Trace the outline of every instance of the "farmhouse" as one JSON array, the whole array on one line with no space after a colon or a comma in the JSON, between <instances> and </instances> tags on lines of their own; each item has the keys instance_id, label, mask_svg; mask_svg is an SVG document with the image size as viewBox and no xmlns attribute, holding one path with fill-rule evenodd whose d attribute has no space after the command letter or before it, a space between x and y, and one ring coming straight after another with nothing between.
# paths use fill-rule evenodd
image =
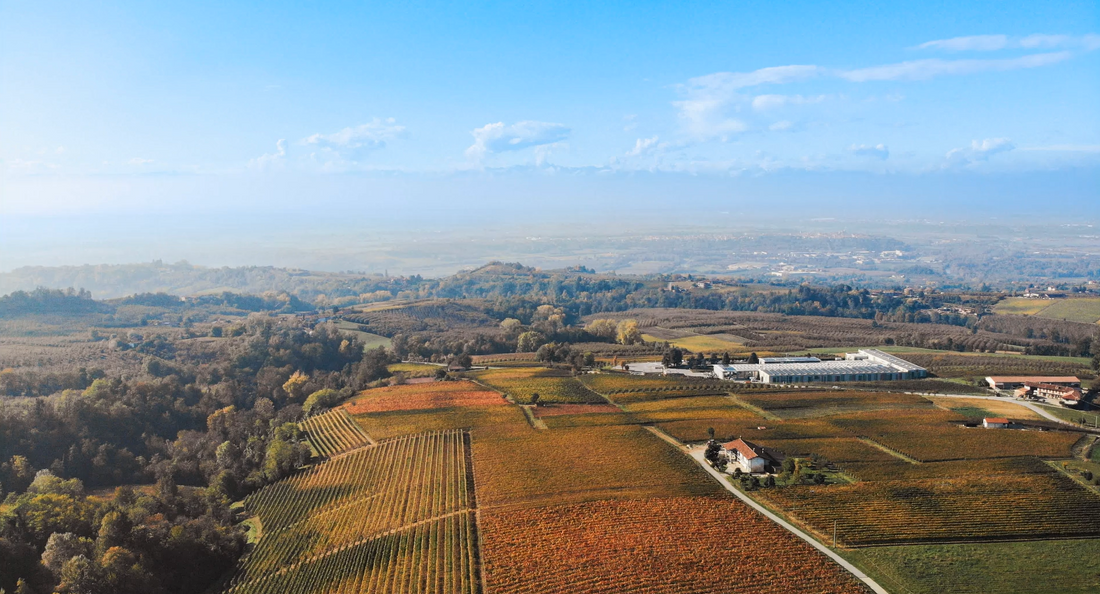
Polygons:
<instances>
[{"instance_id":1,"label":"farmhouse","mask_svg":"<svg viewBox=\"0 0 1100 594\"><path fill-rule=\"evenodd\" d=\"M740 438L722 445L722 453L731 464L736 464L744 472L766 472L776 464L778 456L773 451L748 441Z\"/></svg>"},{"instance_id":2,"label":"farmhouse","mask_svg":"<svg viewBox=\"0 0 1100 594\"><path fill-rule=\"evenodd\" d=\"M1006 418L983 418L983 427L988 428L1008 428L1011 422Z\"/></svg>"},{"instance_id":3,"label":"farmhouse","mask_svg":"<svg viewBox=\"0 0 1100 594\"><path fill-rule=\"evenodd\" d=\"M714 365L715 376L724 379L746 380L768 383L848 382L853 381L886 381L924 378L927 374L925 369L894 356L875 349L864 349L854 353L848 353L843 360L823 361L815 357L786 357L764 358L757 364Z\"/></svg>"},{"instance_id":4,"label":"farmhouse","mask_svg":"<svg viewBox=\"0 0 1100 594\"><path fill-rule=\"evenodd\" d=\"M1077 405L1081 400L1081 391L1077 388L1046 383L1040 383L1026 382L1022 389L1026 395L1044 399L1065 405Z\"/></svg>"},{"instance_id":5,"label":"farmhouse","mask_svg":"<svg viewBox=\"0 0 1100 594\"><path fill-rule=\"evenodd\" d=\"M1074 376L990 376L985 379L990 388L998 390L1008 390L1023 387L1028 383L1037 384L1048 384L1058 386L1062 386L1080 388L1081 380Z\"/></svg>"}]
</instances>

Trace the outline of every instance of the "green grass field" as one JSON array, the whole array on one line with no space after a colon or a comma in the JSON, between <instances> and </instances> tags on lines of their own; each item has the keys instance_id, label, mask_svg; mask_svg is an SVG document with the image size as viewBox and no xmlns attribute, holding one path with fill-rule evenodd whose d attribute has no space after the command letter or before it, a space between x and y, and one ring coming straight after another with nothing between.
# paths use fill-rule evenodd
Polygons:
<instances>
[{"instance_id":1,"label":"green grass field","mask_svg":"<svg viewBox=\"0 0 1100 594\"><path fill-rule=\"evenodd\" d=\"M1100 298L1070 298L1051 301L1050 305L1035 315L1039 317L1072 321L1084 323L1096 323L1100 318Z\"/></svg>"},{"instance_id":2,"label":"green grass field","mask_svg":"<svg viewBox=\"0 0 1100 594\"><path fill-rule=\"evenodd\" d=\"M1008 298L1001 301L994 306L993 311L998 314L1027 315L1036 315L1052 304L1051 300L1022 298L1018 297L1016 298Z\"/></svg>"},{"instance_id":3,"label":"green grass field","mask_svg":"<svg viewBox=\"0 0 1100 594\"><path fill-rule=\"evenodd\" d=\"M346 332L355 335L360 341L364 345L364 349L373 349L382 346L388 348L391 346L391 340L386 337L366 332L360 331L356 324L342 320L338 320L336 325L342 332Z\"/></svg>"},{"instance_id":4,"label":"green grass field","mask_svg":"<svg viewBox=\"0 0 1100 594\"><path fill-rule=\"evenodd\" d=\"M709 335L696 335L666 340L673 346L693 352L717 353L728 352L732 354L745 352L745 347L738 342ZM665 342L665 340L648 334L643 334L643 339L647 342Z\"/></svg>"},{"instance_id":5,"label":"green grass field","mask_svg":"<svg viewBox=\"0 0 1100 594\"><path fill-rule=\"evenodd\" d=\"M876 579L888 591L901 594L988 593L1027 592L1033 594L1068 594L1100 591L1100 539L1076 539L1022 542L874 547L845 552L844 556Z\"/></svg>"}]
</instances>

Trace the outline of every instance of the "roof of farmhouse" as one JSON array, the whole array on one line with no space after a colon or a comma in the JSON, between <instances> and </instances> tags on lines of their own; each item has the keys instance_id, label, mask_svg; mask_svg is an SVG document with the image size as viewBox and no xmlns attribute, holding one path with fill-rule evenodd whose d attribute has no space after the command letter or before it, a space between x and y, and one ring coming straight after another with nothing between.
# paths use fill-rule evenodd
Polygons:
<instances>
[{"instance_id":1,"label":"roof of farmhouse","mask_svg":"<svg viewBox=\"0 0 1100 594\"><path fill-rule=\"evenodd\" d=\"M726 451L737 451L746 459L750 460L761 456L763 450L760 446L739 438L738 439L721 445Z\"/></svg>"},{"instance_id":2,"label":"roof of farmhouse","mask_svg":"<svg viewBox=\"0 0 1100 594\"><path fill-rule=\"evenodd\" d=\"M1049 384L1066 383L1080 383L1079 377L1071 376L991 376L987 378L997 383L1045 383Z\"/></svg>"}]
</instances>

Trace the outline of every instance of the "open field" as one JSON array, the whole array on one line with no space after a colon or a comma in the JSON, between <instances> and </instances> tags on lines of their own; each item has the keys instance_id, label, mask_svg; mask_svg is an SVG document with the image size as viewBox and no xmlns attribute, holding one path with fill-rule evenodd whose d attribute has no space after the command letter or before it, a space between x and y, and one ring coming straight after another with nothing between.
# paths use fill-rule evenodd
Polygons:
<instances>
[{"instance_id":1,"label":"open field","mask_svg":"<svg viewBox=\"0 0 1100 594\"><path fill-rule=\"evenodd\" d=\"M497 405L502 406L508 404L499 394L467 381L419 383L413 384L376 388L364 391L342 407L353 415L374 413L464 407L481 407Z\"/></svg>"},{"instance_id":2,"label":"open field","mask_svg":"<svg viewBox=\"0 0 1100 594\"><path fill-rule=\"evenodd\" d=\"M464 433L451 432L413 436L380 444L319 465L310 470L270 486L246 498L244 507L260 518L264 531L255 546L240 562L222 592L236 594L273 592L302 593L337 591L354 585L354 591L395 591L476 592L480 589L475 571L476 539Z\"/></svg>"},{"instance_id":3,"label":"open field","mask_svg":"<svg viewBox=\"0 0 1100 594\"><path fill-rule=\"evenodd\" d=\"M632 414L641 422L663 422L696 419L731 419L756 420L756 414L738 405L730 398L723 396L697 396L635 403L624 405L623 409Z\"/></svg>"},{"instance_id":4,"label":"open field","mask_svg":"<svg viewBox=\"0 0 1100 594\"><path fill-rule=\"evenodd\" d=\"M879 393L851 390L791 390L782 392L764 391L746 391L738 394L739 399L783 418L795 418L832 415L850 412L896 409L918 409L931 407L929 401L920 396L901 393Z\"/></svg>"},{"instance_id":5,"label":"open field","mask_svg":"<svg viewBox=\"0 0 1100 594\"><path fill-rule=\"evenodd\" d=\"M836 521L838 542L845 546L858 546L943 541L1026 539L1057 537L1100 537L1100 496L1065 477L1053 472L1018 476L1002 475L993 480L987 477L870 482L822 487L806 485L757 491L758 498L777 508L787 510L790 517L823 537L830 536Z\"/></svg>"},{"instance_id":6,"label":"open field","mask_svg":"<svg viewBox=\"0 0 1100 594\"><path fill-rule=\"evenodd\" d=\"M606 403L605 399L589 389L575 378L563 371L543 368L513 368L511 369L493 369L475 373L477 380L511 397L518 403L529 403L533 394L538 393L541 401L551 403Z\"/></svg>"},{"instance_id":7,"label":"open field","mask_svg":"<svg viewBox=\"0 0 1100 594\"><path fill-rule=\"evenodd\" d=\"M467 406L463 407L421 410L411 410L363 414L354 416L357 423L376 440L381 440L428 431L441 431L457 429L466 429L499 425L527 425L523 413L518 407L494 405L488 406Z\"/></svg>"},{"instance_id":8,"label":"open field","mask_svg":"<svg viewBox=\"0 0 1100 594\"><path fill-rule=\"evenodd\" d=\"M968 428L959 423L966 417L948 411L937 410L924 412L904 411L892 411L888 413L871 413L831 418L831 422L855 435L869 439L922 462L967 459L994 458L1021 456L1068 457L1072 446L1081 438L1081 434L1067 431L1043 431L1031 430Z\"/></svg>"},{"instance_id":9,"label":"open field","mask_svg":"<svg viewBox=\"0 0 1100 594\"><path fill-rule=\"evenodd\" d=\"M1036 299L1020 297L1011 297L1003 300L996 304L993 309L994 313L1002 314L1025 315L1036 315L1051 305L1055 301L1043 299Z\"/></svg>"},{"instance_id":10,"label":"open field","mask_svg":"<svg viewBox=\"0 0 1100 594\"><path fill-rule=\"evenodd\" d=\"M642 339L648 342L667 342L671 345L694 353L698 352L713 353L729 353L733 356L748 352L742 341L737 340L735 336L727 334L709 335L690 335L669 339L665 339L649 334L643 334Z\"/></svg>"},{"instance_id":11,"label":"open field","mask_svg":"<svg viewBox=\"0 0 1100 594\"><path fill-rule=\"evenodd\" d=\"M969 418L1004 417L1015 420L1039 420L1043 418L1033 411L1015 402L982 399L952 398L931 396L926 398L937 406Z\"/></svg>"},{"instance_id":12,"label":"open field","mask_svg":"<svg viewBox=\"0 0 1100 594\"><path fill-rule=\"evenodd\" d=\"M847 559L872 574L888 591L921 594L959 593L964 594L989 594L1003 592L1026 592L1030 594L1082 594L1100 591L1100 539L1072 539L1026 542L1011 542L874 547L858 549L844 554Z\"/></svg>"},{"instance_id":13,"label":"open field","mask_svg":"<svg viewBox=\"0 0 1100 594\"><path fill-rule=\"evenodd\" d=\"M504 594L585 592L613 594L636 592L671 594L710 592L732 592L762 594L798 592L867 593L867 587L805 543L731 497L684 497L667 499L601 501L534 509L509 509L484 511L482 521L484 547L482 556L488 591Z\"/></svg>"},{"instance_id":14,"label":"open field","mask_svg":"<svg viewBox=\"0 0 1100 594\"><path fill-rule=\"evenodd\" d=\"M525 425L521 427L493 426L474 431L473 454L479 504L482 508L507 507L526 507L604 499L631 499L662 496L686 496L714 494L722 489L688 458L641 427L627 426L560 428L547 431L532 430Z\"/></svg>"},{"instance_id":15,"label":"open field","mask_svg":"<svg viewBox=\"0 0 1100 594\"><path fill-rule=\"evenodd\" d=\"M408 377L432 377L442 367L439 365L434 365L418 363L403 363L392 364L387 366L387 370L391 373L401 373Z\"/></svg>"},{"instance_id":16,"label":"open field","mask_svg":"<svg viewBox=\"0 0 1100 594\"><path fill-rule=\"evenodd\" d=\"M1086 323L1096 323L1100 318L1100 298L1069 298L1053 300L1050 305L1035 314L1040 317Z\"/></svg>"},{"instance_id":17,"label":"open field","mask_svg":"<svg viewBox=\"0 0 1100 594\"><path fill-rule=\"evenodd\" d=\"M1003 475L1045 474L1050 472L1050 467L1039 459L1031 457L1018 457L981 460L961 460L913 464L899 460L887 462L877 461L871 462L857 461L847 462L841 465L845 473L860 481L889 481L965 477L995 477Z\"/></svg>"},{"instance_id":18,"label":"open field","mask_svg":"<svg viewBox=\"0 0 1100 594\"><path fill-rule=\"evenodd\" d=\"M351 334L357 337L363 345L364 349L373 349L380 346L388 349L391 345L391 340L384 336L360 330L358 325L344 320L336 320L337 327L343 332Z\"/></svg>"}]
</instances>

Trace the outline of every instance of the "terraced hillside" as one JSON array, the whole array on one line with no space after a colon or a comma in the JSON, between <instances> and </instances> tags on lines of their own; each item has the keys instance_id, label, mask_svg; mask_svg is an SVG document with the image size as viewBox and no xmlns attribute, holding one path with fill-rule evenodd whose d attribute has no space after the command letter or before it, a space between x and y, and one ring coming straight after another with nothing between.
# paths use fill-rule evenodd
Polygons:
<instances>
[{"instance_id":1,"label":"terraced hillside","mask_svg":"<svg viewBox=\"0 0 1100 594\"><path fill-rule=\"evenodd\" d=\"M243 504L261 525L258 543L241 561L222 591L226 594L412 592L470 593L479 591L473 489L468 461L468 435L460 430L406 436L354 450L266 488L248 497Z\"/></svg>"}]
</instances>

